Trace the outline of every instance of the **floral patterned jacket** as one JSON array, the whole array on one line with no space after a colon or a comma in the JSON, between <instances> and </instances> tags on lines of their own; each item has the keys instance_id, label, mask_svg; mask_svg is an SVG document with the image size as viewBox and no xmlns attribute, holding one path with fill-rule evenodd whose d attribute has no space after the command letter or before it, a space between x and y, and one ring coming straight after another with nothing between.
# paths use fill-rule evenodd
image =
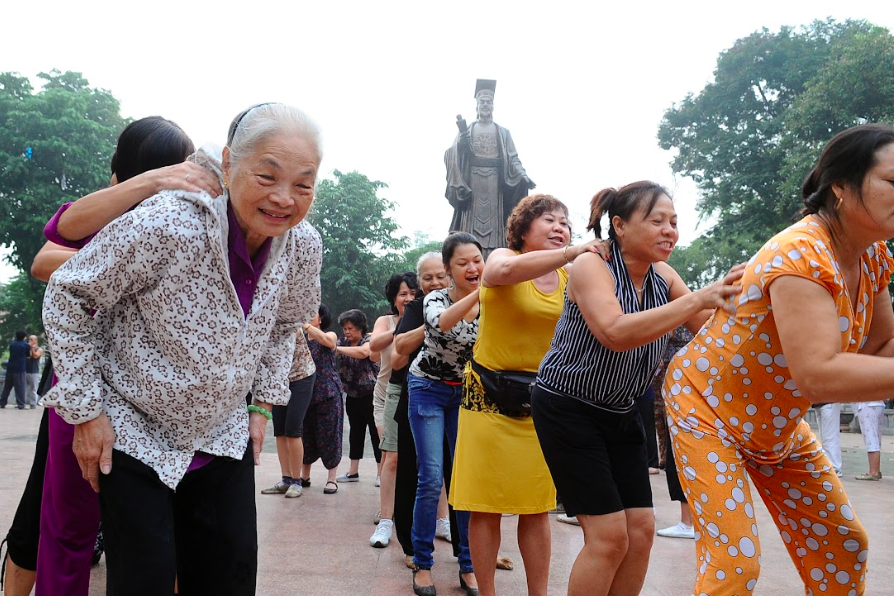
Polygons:
<instances>
[{"instance_id":1,"label":"floral patterned jacket","mask_svg":"<svg viewBox=\"0 0 894 596\"><path fill-rule=\"evenodd\" d=\"M248 442L247 393L262 402L285 405L289 401L288 379L298 326L312 319L320 303L321 236L305 221L272 240L271 251L255 291L251 311L245 317L229 276L227 197L212 200L207 194L165 190L111 223L51 277L44 300L44 320L59 382L43 401L69 423L78 424L107 413L116 434L115 448L152 467L166 485L174 489L185 474L195 452L242 459Z\"/></svg>"}]
</instances>

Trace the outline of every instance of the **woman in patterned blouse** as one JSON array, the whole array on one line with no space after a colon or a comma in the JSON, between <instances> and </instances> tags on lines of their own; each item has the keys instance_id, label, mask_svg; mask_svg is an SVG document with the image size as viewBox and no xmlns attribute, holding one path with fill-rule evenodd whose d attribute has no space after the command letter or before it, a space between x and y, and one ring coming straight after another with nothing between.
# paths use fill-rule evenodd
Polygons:
<instances>
[{"instance_id":1,"label":"woman in patterned blouse","mask_svg":"<svg viewBox=\"0 0 894 596\"><path fill-rule=\"evenodd\" d=\"M409 418L416 446L419 476L412 532L415 567L413 589L418 596L434 596L435 590L431 576L433 542L435 534L438 502L442 488L444 459L444 437L446 433L452 458L456 440L463 370L470 357L478 332L478 292L484 267L480 243L469 233L454 233L447 237L442 248L442 259L452 282L448 289L431 291L424 300L425 336L422 348L408 371L409 403ZM456 511L460 548L460 584L470 596L477 595L477 582L473 572L468 543L469 511Z\"/></svg>"},{"instance_id":2,"label":"woman in patterned blouse","mask_svg":"<svg viewBox=\"0 0 894 596\"><path fill-rule=\"evenodd\" d=\"M288 375L297 327L313 318L320 300L319 281L322 248L318 233L302 221L312 203L321 154L319 129L303 112L282 104L263 104L244 111L232 122L221 162L201 150L197 158L217 171L227 191L223 200L214 200L206 193L163 191L111 223L51 277L45 300L44 319L60 382L44 400L75 428L74 449L84 476L99 493L106 544L109 552L107 581L110 593L158 595L173 593L175 573L182 593L254 594L257 565L257 527L252 463L258 464L270 407L289 402Z\"/></svg>"}]
</instances>

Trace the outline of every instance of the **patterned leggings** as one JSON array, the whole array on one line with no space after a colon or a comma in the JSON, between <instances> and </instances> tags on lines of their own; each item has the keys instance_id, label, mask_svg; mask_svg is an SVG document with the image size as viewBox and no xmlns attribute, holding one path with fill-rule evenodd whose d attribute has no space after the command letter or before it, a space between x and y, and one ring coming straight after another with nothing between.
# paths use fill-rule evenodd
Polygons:
<instances>
[{"instance_id":1,"label":"patterned leggings","mask_svg":"<svg viewBox=\"0 0 894 596\"><path fill-rule=\"evenodd\" d=\"M698 559L698 572L694 593L699 596L748 596L753 593L760 571L760 547L750 484L754 485L772 515L809 596L861 596L864 592L868 553L868 535L854 513L841 484L807 424L802 421L795 431L798 441L789 455L775 465L759 464L748 459L731 443L701 432L690 432L668 419L680 479L696 519L696 552Z\"/></svg>"}]
</instances>

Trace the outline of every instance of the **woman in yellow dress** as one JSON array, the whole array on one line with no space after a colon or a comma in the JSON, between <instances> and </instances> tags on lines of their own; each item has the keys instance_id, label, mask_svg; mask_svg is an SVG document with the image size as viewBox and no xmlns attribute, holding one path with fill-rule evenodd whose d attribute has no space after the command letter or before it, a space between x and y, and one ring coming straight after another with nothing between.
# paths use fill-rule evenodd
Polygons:
<instances>
[{"instance_id":1,"label":"woman in yellow dress","mask_svg":"<svg viewBox=\"0 0 894 596\"><path fill-rule=\"evenodd\" d=\"M470 549L481 596L494 596L495 563L500 545L501 513L519 513L518 540L527 575L528 593L533 596L546 595L550 555L550 532L547 512L555 507L556 493L529 414L523 404L507 401L512 390L485 391L493 371L516 371L522 398L530 389L524 385L526 375L530 386L553 335L556 323L562 311L568 264L584 251L595 251L596 239L579 246L569 246L570 232L567 207L550 195L534 195L521 200L507 220L507 238L510 248L495 249L486 263L480 295L480 331L473 350L473 362L465 373L450 501L455 509L471 511L469 530Z\"/></svg>"}]
</instances>

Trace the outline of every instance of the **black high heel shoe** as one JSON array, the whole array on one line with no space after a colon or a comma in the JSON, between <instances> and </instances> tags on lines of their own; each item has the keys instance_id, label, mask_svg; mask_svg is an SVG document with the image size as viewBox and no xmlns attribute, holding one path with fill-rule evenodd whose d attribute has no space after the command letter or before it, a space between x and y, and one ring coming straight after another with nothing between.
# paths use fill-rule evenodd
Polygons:
<instances>
[{"instance_id":1,"label":"black high heel shoe","mask_svg":"<svg viewBox=\"0 0 894 596\"><path fill-rule=\"evenodd\" d=\"M414 593L418 596L436 596L436 589L434 585L428 586L421 586L417 584L415 580L416 573L421 569L417 568L412 571L413 575L413 589ZM477 589L476 591L476 596L477 596Z\"/></svg>"},{"instance_id":2,"label":"black high heel shoe","mask_svg":"<svg viewBox=\"0 0 894 596\"><path fill-rule=\"evenodd\" d=\"M479 596L479 589L474 587L470 587L463 578L464 573L460 570L459 575L460 587L465 591L467 596Z\"/></svg>"}]
</instances>

